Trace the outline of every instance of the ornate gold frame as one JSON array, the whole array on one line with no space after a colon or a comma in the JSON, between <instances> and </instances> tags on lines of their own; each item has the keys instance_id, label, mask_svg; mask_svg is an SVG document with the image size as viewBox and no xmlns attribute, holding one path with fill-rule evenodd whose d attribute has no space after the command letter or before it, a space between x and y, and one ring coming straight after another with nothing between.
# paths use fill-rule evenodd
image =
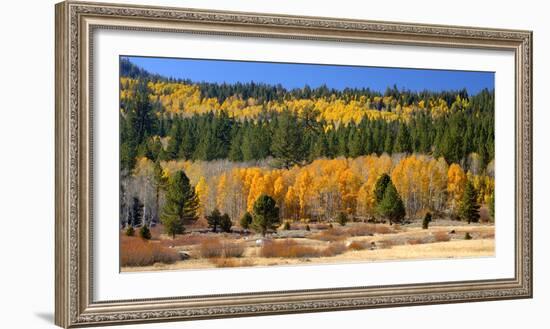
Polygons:
<instances>
[{"instance_id":1,"label":"ornate gold frame","mask_svg":"<svg viewBox=\"0 0 550 329\"><path fill-rule=\"evenodd\" d=\"M56 5L56 243L56 275L55 324L66 327L177 320L186 320L306 312L311 312L504 299L531 298L533 289L532 270L532 32L524 31L353 20L184 9L65 1ZM511 279L364 287L224 295L162 299L92 302L91 243L92 209L91 114L91 36L97 28L198 33L262 37L436 46L446 47L511 50L515 53L516 95L516 194L515 277Z\"/></svg>"}]
</instances>

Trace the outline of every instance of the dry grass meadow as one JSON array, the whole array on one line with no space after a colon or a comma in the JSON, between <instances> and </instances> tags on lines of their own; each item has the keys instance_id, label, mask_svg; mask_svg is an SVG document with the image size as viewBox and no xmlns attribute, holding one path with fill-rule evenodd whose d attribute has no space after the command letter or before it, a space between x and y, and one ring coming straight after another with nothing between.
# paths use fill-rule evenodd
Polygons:
<instances>
[{"instance_id":1,"label":"dry grass meadow","mask_svg":"<svg viewBox=\"0 0 550 329\"><path fill-rule=\"evenodd\" d=\"M349 263L396 260L489 257L494 255L494 224L467 224L463 222L440 220L425 230L414 224L403 226L397 225L362 223L349 223L345 226L320 224L310 224L310 230L305 230L303 225L295 224L288 230L279 230L276 234L263 238L259 235L238 231L230 233L211 233L201 229L191 229L186 233L173 239L161 233L163 228L159 226L152 228L152 240L143 240L138 237L127 237L121 232L121 272L192 269L223 267L264 266L310 264Z\"/></svg>"}]
</instances>

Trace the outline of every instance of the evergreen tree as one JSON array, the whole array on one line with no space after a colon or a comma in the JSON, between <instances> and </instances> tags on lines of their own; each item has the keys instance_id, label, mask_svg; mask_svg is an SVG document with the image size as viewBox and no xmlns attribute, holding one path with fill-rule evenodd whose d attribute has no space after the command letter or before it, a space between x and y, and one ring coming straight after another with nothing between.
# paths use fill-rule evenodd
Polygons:
<instances>
[{"instance_id":1,"label":"evergreen tree","mask_svg":"<svg viewBox=\"0 0 550 329\"><path fill-rule=\"evenodd\" d=\"M135 231L133 227L134 226L128 225L125 231L125 235L128 236L133 236L135 235Z\"/></svg>"},{"instance_id":2,"label":"evergreen tree","mask_svg":"<svg viewBox=\"0 0 550 329\"><path fill-rule=\"evenodd\" d=\"M409 130L405 124L404 123L400 125L397 137L396 138L393 151L396 153L412 153L412 147L411 138Z\"/></svg>"},{"instance_id":3,"label":"evergreen tree","mask_svg":"<svg viewBox=\"0 0 550 329\"><path fill-rule=\"evenodd\" d=\"M271 150L277 161L280 166L286 169L288 169L294 165L300 165L305 158L305 151L303 145L303 130L296 115L285 109L279 116L278 124L273 134Z\"/></svg>"},{"instance_id":4,"label":"evergreen tree","mask_svg":"<svg viewBox=\"0 0 550 329\"><path fill-rule=\"evenodd\" d=\"M373 137L372 133L369 128L367 131L366 129L365 146L365 155L369 155L375 152L374 145Z\"/></svg>"},{"instance_id":5,"label":"evergreen tree","mask_svg":"<svg viewBox=\"0 0 550 329\"><path fill-rule=\"evenodd\" d=\"M139 233L140 237L144 239L149 240L151 239L151 233L148 226L147 225L143 225L140 229Z\"/></svg>"},{"instance_id":6,"label":"evergreen tree","mask_svg":"<svg viewBox=\"0 0 550 329\"><path fill-rule=\"evenodd\" d=\"M432 220L432 214L429 212L428 211L424 217L422 224L422 228L424 229L428 229L429 225L429 224Z\"/></svg>"},{"instance_id":7,"label":"evergreen tree","mask_svg":"<svg viewBox=\"0 0 550 329\"><path fill-rule=\"evenodd\" d=\"M229 117L227 111L222 111L213 117L211 124L214 138L214 142L213 159L220 159L227 158L229 152L229 148L231 144L231 139L232 121Z\"/></svg>"},{"instance_id":8,"label":"evergreen tree","mask_svg":"<svg viewBox=\"0 0 550 329\"><path fill-rule=\"evenodd\" d=\"M271 155L271 146L272 142L271 137L272 126L269 122L259 121L255 126L254 132L254 136L256 143L257 147L256 156L257 159L264 159ZM306 156L304 153L304 158Z\"/></svg>"},{"instance_id":9,"label":"evergreen tree","mask_svg":"<svg viewBox=\"0 0 550 329\"><path fill-rule=\"evenodd\" d=\"M240 149L242 154L242 159L245 161L250 161L262 159L260 157L260 146L258 133L254 123L245 122L244 130Z\"/></svg>"},{"instance_id":10,"label":"evergreen tree","mask_svg":"<svg viewBox=\"0 0 550 329\"><path fill-rule=\"evenodd\" d=\"M327 134L327 146L328 144L327 154L329 158L333 158L337 156L338 154L338 142L337 137L334 131L334 129L331 129Z\"/></svg>"},{"instance_id":11,"label":"evergreen tree","mask_svg":"<svg viewBox=\"0 0 550 329\"><path fill-rule=\"evenodd\" d=\"M393 137L391 133L386 133L385 139L384 142L384 152L388 154L392 154L394 146L394 141Z\"/></svg>"},{"instance_id":12,"label":"evergreen tree","mask_svg":"<svg viewBox=\"0 0 550 329\"><path fill-rule=\"evenodd\" d=\"M432 127L431 119L426 115L419 115L417 132L416 134L418 141L417 143L418 147L416 150L420 153L430 153L432 148L433 142L431 135Z\"/></svg>"},{"instance_id":13,"label":"evergreen tree","mask_svg":"<svg viewBox=\"0 0 550 329\"><path fill-rule=\"evenodd\" d=\"M227 233L231 232L231 228L233 224L228 214L226 213L225 213L221 216L220 227L222 231Z\"/></svg>"},{"instance_id":14,"label":"evergreen tree","mask_svg":"<svg viewBox=\"0 0 550 329\"><path fill-rule=\"evenodd\" d=\"M315 135L315 139L314 140L311 144L311 148L310 148L308 160L311 162L319 158L327 157L329 153L329 149L327 139L325 134L321 134L319 135Z\"/></svg>"},{"instance_id":15,"label":"evergreen tree","mask_svg":"<svg viewBox=\"0 0 550 329\"><path fill-rule=\"evenodd\" d=\"M373 126L372 134L373 138L373 152L377 154L378 155L382 154L384 145L381 143L385 140L382 139L381 125L379 121L375 121L375 123ZM393 151L393 144L392 146L392 153Z\"/></svg>"},{"instance_id":16,"label":"evergreen tree","mask_svg":"<svg viewBox=\"0 0 550 329\"><path fill-rule=\"evenodd\" d=\"M256 150L254 142L254 137L252 133L251 129L248 129L243 133L242 142L240 146L240 149L242 156L243 161L248 162L256 159Z\"/></svg>"},{"instance_id":17,"label":"evergreen tree","mask_svg":"<svg viewBox=\"0 0 550 329\"><path fill-rule=\"evenodd\" d=\"M183 125L182 131L182 135L178 149L178 158L188 160L192 159L193 155L195 151L195 144L196 146L195 138L191 124Z\"/></svg>"},{"instance_id":18,"label":"evergreen tree","mask_svg":"<svg viewBox=\"0 0 550 329\"><path fill-rule=\"evenodd\" d=\"M153 175L152 180L155 191L155 214L153 217L153 222L158 222L159 218L160 210L160 193L167 188L168 182L168 177L165 176L159 160L156 160L153 169Z\"/></svg>"},{"instance_id":19,"label":"evergreen tree","mask_svg":"<svg viewBox=\"0 0 550 329\"><path fill-rule=\"evenodd\" d=\"M477 193L474 186L469 180L466 184L462 200L460 207L460 214L463 219L467 221L469 225L472 222L478 222L480 217L479 210L480 206L477 202Z\"/></svg>"},{"instance_id":20,"label":"evergreen tree","mask_svg":"<svg viewBox=\"0 0 550 329\"><path fill-rule=\"evenodd\" d=\"M160 155L163 150L163 147L160 138L153 138L155 139L150 139L150 140L147 146L148 147L148 151L152 157L148 158L154 161L160 159Z\"/></svg>"},{"instance_id":21,"label":"evergreen tree","mask_svg":"<svg viewBox=\"0 0 550 329\"><path fill-rule=\"evenodd\" d=\"M339 212L337 219L337 221L341 226L345 226L348 221L348 217L346 213L344 212Z\"/></svg>"},{"instance_id":22,"label":"evergreen tree","mask_svg":"<svg viewBox=\"0 0 550 329\"><path fill-rule=\"evenodd\" d=\"M129 174L134 167L136 162L137 152L137 148L134 142L130 141L122 142L120 149L120 166L122 174Z\"/></svg>"},{"instance_id":23,"label":"evergreen tree","mask_svg":"<svg viewBox=\"0 0 550 329\"><path fill-rule=\"evenodd\" d=\"M182 124L180 120L176 120L172 125L170 130L168 144L166 150L166 155L168 159L172 160L177 159L182 139Z\"/></svg>"},{"instance_id":24,"label":"evergreen tree","mask_svg":"<svg viewBox=\"0 0 550 329\"><path fill-rule=\"evenodd\" d=\"M465 126L465 118L461 111L450 116L448 120L441 123L442 127L441 139L438 145L436 155L438 156L442 156L450 163L460 163L462 159L467 155L463 153L463 145Z\"/></svg>"},{"instance_id":25,"label":"evergreen tree","mask_svg":"<svg viewBox=\"0 0 550 329\"><path fill-rule=\"evenodd\" d=\"M240 224L243 229L247 230L250 226L252 223L253 219L252 215L248 212L245 212L245 213L240 220Z\"/></svg>"},{"instance_id":26,"label":"evergreen tree","mask_svg":"<svg viewBox=\"0 0 550 329\"><path fill-rule=\"evenodd\" d=\"M199 201L194 189L184 171L177 171L170 180L170 181L166 195L166 200L161 217L161 221L164 225L166 233L175 237L175 235L183 233L185 222L192 221L197 219L197 211L199 207Z\"/></svg>"},{"instance_id":27,"label":"evergreen tree","mask_svg":"<svg viewBox=\"0 0 550 329\"><path fill-rule=\"evenodd\" d=\"M389 175L385 173L378 178L378 179L375 185L375 187L374 191L376 204L379 204L382 200L384 196L385 191L388 185L391 181L391 179Z\"/></svg>"},{"instance_id":28,"label":"evergreen tree","mask_svg":"<svg viewBox=\"0 0 550 329\"><path fill-rule=\"evenodd\" d=\"M347 129L342 127L337 130L337 151L336 155L339 156L348 157L348 138Z\"/></svg>"},{"instance_id":29,"label":"evergreen tree","mask_svg":"<svg viewBox=\"0 0 550 329\"><path fill-rule=\"evenodd\" d=\"M364 147L362 135L359 130L355 130L353 134L350 135L349 150L349 156L353 158L360 157L358 156L364 155L365 150Z\"/></svg>"},{"instance_id":30,"label":"evergreen tree","mask_svg":"<svg viewBox=\"0 0 550 329\"><path fill-rule=\"evenodd\" d=\"M126 103L122 103L121 106L124 109L121 114L120 121L121 139L120 137L121 147L120 161L122 169L126 169L128 173L134 168L135 162L135 157L139 155L151 157L148 151L147 144L147 139L156 132L156 119L153 113L153 108L149 98L149 91L147 85L147 81L143 80L139 80L133 90L134 96Z\"/></svg>"},{"instance_id":31,"label":"evergreen tree","mask_svg":"<svg viewBox=\"0 0 550 329\"><path fill-rule=\"evenodd\" d=\"M284 221L282 228L282 229L287 231L291 229L291 225L289 221Z\"/></svg>"},{"instance_id":32,"label":"evergreen tree","mask_svg":"<svg viewBox=\"0 0 550 329\"><path fill-rule=\"evenodd\" d=\"M236 132L235 132L231 140L228 156L229 160L236 162L244 161L243 160L243 154L241 148L242 143L243 141L243 137L241 129L240 129Z\"/></svg>"},{"instance_id":33,"label":"evergreen tree","mask_svg":"<svg viewBox=\"0 0 550 329\"><path fill-rule=\"evenodd\" d=\"M145 157L149 159L153 159L153 156L151 151L147 142L143 142L137 146L137 157Z\"/></svg>"},{"instance_id":34,"label":"evergreen tree","mask_svg":"<svg viewBox=\"0 0 550 329\"><path fill-rule=\"evenodd\" d=\"M216 207L211 213L211 214L206 216L207 222L209 227L212 228L212 232L216 232L219 225L220 227L222 220L222 216L220 212Z\"/></svg>"},{"instance_id":35,"label":"evergreen tree","mask_svg":"<svg viewBox=\"0 0 550 329\"><path fill-rule=\"evenodd\" d=\"M144 206L142 202L137 197L133 197L132 200L131 207L129 213L129 217L130 221L129 221L128 225L135 227L139 226L142 224L143 220L143 210Z\"/></svg>"},{"instance_id":36,"label":"evergreen tree","mask_svg":"<svg viewBox=\"0 0 550 329\"><path fill-rule=\"evenodd\" d=\"M207 128L204 132L200 137L197 145L195 150L193 158L197 160L210 161L216 159L216 149L217 143L215 133L211 128Z\"/></svg>"},{"instance_id":37,"label":"evergreen tree","mask_svg":"<svg viewBox=\"0 0 550 329\"><path fill-rule=\"evenodd\" d=\"M489 201L489 210L491 217L494 222L495 218L495 201L494 190L493 192L490 196Z\"/></svg>"},{"instance_id":38,"label":"evergreen tree","mask_svg":"<svg viewBox=\"0 0 550 329\"><path fill-rule=\"evenodd\" d=\"M268 231L276 228L279 223L279 209L276 205L275 200L271 197L267 195L263 194L256 200L253 206L253 220L252 225L255 230L265 236Z\"/></svg>"},{"instance_id":39,"label":"evergreen tree","mask_svg":"<svg viewBox=\"0 0 550 329\"><path fill-rule=\"evenodd\" d=\"M398 222L402 221L405 216L405 208L402 200L395 187L390 180L385 190L383 198L377 207L378 213L382 216L388 218L390 222L390 226L394 222Z\"/></svg>"},{"instance_id":40,"label":"evergreen tree","mask_svg":"<svg viewBox=\"0 0 550 329\"><path fill-rule=\"evenodd\" d=\"M136 133L137 141L138 144L142 143L146 138L152 135L155 131L156 122L155 121L155 117L152 110L153 108L149 98L149 92L146 81L139 81L136 86L135 94L130 105L130 112L135 113L135 122L133 122L133 128Z\"/></svg>"}]
</instances>

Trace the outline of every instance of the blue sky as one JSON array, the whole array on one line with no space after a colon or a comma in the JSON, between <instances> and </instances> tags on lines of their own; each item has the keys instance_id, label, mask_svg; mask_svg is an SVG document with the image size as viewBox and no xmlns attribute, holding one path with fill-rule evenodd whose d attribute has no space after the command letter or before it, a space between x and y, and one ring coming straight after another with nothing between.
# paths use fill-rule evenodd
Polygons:
<instances>
[{"instance_id":1,"label":"blue sky","mask_svg":"<svg viewBox=\"0 0 550 329\"><path fill-rule=\"evenodd\" d=\"M151 73L157 73L163 76L184 79L189 79L195 82L212 82L223 83L248 82L253 81L258 83L275 84L282 84L286 89L301 88L307 84L313 88L325 84L330 88L341 90L347 87L352 88L368 88L382 92L388 87L395 85L400 89L409 89L415 91L428 90L433 91L467 89L469 94L475 94L485 88L494 89L494 72L438 70L355 66L303 64L212 60L141 57L128 56L131 62Z\"/></svg>"}]
</instances>

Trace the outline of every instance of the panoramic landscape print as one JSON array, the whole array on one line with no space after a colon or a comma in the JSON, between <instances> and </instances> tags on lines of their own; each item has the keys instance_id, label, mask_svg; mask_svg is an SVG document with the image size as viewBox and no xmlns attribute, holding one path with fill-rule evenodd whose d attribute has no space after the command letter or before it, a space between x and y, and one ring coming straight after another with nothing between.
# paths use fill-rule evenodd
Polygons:
<instances>
[{"instance_id":1,"label":"panoramic landscape print","mask_svg":"<svg viewBox=\"0 0 550 329\"><path fill-rule=\"evenodd\" d=\"M495 255L494 72L479 72L350 66L121 56L120 61L120 171L119 212L120 268L122 272L261 266L296 265L455 258L490 257Z\"/></svg>"}]
</instances>

